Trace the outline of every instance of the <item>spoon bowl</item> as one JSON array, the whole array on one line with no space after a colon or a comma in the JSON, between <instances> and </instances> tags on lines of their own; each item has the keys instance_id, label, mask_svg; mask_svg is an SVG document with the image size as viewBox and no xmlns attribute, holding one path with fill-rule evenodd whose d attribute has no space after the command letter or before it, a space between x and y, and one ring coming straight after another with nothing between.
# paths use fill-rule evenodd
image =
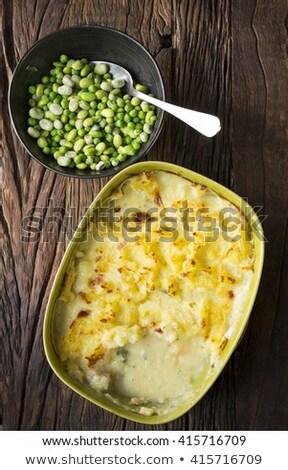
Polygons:
<instances>
[{"instance_id":1,"label":"spoon bowl","mask_svg":"<svg viewBox=\"0 0 288 470\"><path fill-rule=\"evenodd\" d=\"M220 121L218 117L209 114L196 111L181 107L168 103L147 95L135 89L133 85L133 80L131 75L125 68L114 63L103 61L91 61L91 64L95 65L99 64L103 64L107 65L115 80L123 80L125 83L125 89L130 96L134 96L155 106L167 112L181 120L199 132L207 137L212 137L220 131L221 127Z\"/></svg>"}]
</instances>

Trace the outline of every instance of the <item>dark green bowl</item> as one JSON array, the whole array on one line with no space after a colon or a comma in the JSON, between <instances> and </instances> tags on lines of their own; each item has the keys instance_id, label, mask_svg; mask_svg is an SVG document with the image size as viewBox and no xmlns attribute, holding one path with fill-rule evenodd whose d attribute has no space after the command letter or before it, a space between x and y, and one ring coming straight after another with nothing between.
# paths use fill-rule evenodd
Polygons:
<instances>
[{"instance_id":1,"label":"dark green bowl","mask_svg":"<svg viewBox=\"0 0 288 470\"><path fill-rule=\"evenodd\" d=\"M62 175L73 177L85 178L102 177L112 175L137 161L149 151L155 142L162 128L164 113L160 108L157 112L158 118L148 142L142 145L139 153L117 166L100 172L65 168L59 166L54 158L43 153L34 139L27 134L27 122L29 107L28 102L29 98L28 87L39 82L44 75L48 74L53 61L58 60L59 56L64 53L73 58L85 57L89 60L101 60L116 63L126 68L131 74L135 81L145 84L154 95L161 100L166 99L162 77L157 65L150 53L136 40L124 33L114 29L100 26L85 25L68 28L57 31L36 42L23 57L15 69L9 90L9 110L14 129L19 139L29 154L37 161L47 168Z\"/></svg>"}]
</instances>

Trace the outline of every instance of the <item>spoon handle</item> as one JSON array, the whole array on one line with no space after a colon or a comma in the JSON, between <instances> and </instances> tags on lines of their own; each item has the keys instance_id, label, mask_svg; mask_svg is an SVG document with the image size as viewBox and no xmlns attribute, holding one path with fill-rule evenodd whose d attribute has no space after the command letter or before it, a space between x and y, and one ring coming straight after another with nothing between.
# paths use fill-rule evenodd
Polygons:
<instances>
[{"instance_id":1,"label":"spoon handle","mask_svg":"<svg viewBox=\"0 0 288 470\"><path fill-rule=\"evenodd\" d=\"M220 131L221 127L220 121L218 117L208 114L199 112L185 108L174 105L157 99L149 96L137 90L133 89L133 95L156 106L156 107L160 108L181 120L199 132L208 137L212 137Z\"/></svg>"}]
</instances>

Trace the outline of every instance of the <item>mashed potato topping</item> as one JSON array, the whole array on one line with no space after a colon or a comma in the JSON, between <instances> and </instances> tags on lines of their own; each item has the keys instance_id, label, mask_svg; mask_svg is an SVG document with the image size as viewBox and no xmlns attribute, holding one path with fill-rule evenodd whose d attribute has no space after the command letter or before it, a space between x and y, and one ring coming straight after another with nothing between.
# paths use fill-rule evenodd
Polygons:
<instances>
[{"instance_id":1,"label":"mashed potato topping","mask_svg":"<svg viewBox=\"0 0 288 470\"><path fill-rule=\"evenodd\" d=\"M222 353L243 311L244 303L254 272L254 247L245 218L240 210L208 188L168 172L154 171L129 177L104 201L96 207L94 220L90 223L86 241L79 243L67 270L60 295L55 305L54 326L55 346L61 360L70 375L110 398L143 414L165 413L199 386L218 365Z\"/></svg>"}]
</instances>

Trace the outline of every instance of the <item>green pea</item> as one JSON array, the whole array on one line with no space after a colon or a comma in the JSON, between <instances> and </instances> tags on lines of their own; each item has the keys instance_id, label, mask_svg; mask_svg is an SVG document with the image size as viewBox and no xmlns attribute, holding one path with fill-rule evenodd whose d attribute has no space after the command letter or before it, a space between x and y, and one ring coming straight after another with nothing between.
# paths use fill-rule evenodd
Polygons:
<instances>
[{"instance_id":1,"label":"green pea","mask_svg":"<svg viewBox=\"0 0 288 470\"><path fill-rule=\"evenodd\" d=\"M146 101L143 101L140 106L141 106L141 109L146 113L150 111L150 107L149 103L145 102Z\"/></svg>"},{"instance_id":2,"label":"green pea","mask_svg":"<svg viewBox=\"0 0 288 470\"><path fill-rule=\"evenodd\" d=\"M97 144L95 148L98 154L99 154L103 153L106 148L106 144L103 142L99 142L101 143Z\"/></svg>"},{"instance_id":3,"label":"green pea","mask_svg":"<svg viewBox=\"0 0 288 470\"><path fill-rule=\"evenodd\" d=\"M93 125L94 121L93 120L90 116L90 119L89 117L87 118L83 121L83 125L85 128Z\"/></svg>"},{"instance_id":4,"label":"green pea","mask_svg":"<svg viewBox=\"0 0 288 470\"><path fill-rule=\"evenodd\" d=\"M93 139L91 135L90 137L90 134L86 134L84 137L84 139L87 145L88 143L89 145L93 143Z\"/></svg>"},{"instance_id":5,"label":"green pea","mask_svg":"<svg viewBox=\"0 0 288 470\"><path fill-rule=\"evenodd\" d=\"M113 87L112 88L112 84L107 81L103 82L102 82L100 86L101 89L107 92L110 92L111 91Z\"/></svg>"},{"instance_id":6,"label":"green pea","mask_svg":"<svg viewBox=\"0 0 288 470\"><path fill-rule=\"evenodd\" d=\"M89 133L89 135L93 138L99 137L103 137L103 132L99 130L96 130L92 129Z\"/></svg>"},{"instance_id":7,"label":"green pea","mask_svg":"<svg viewBox=\"0 0 288 470\"><path fill-rule=\"evenodd\" d=\"M74 161L76 165L82 162L82 158L81 154L79 154L74 157Z\"/></svg>"},{"instance_id":8,"label":"green pea","mask_svg":"<svg viewBox=\"0 0 288 470\"><path fill-rule=\"evenodd\" d=\"M151 117L155 114L154 113L153 111L148 111L145 118L145 123L149 123L147 124L151 123L149 122Z\"/></svg>"},{"instance_id":9,"label":"green pea","mask_svg":"<svg viewBox=\"0 0 288 470\"><path fill-rule=\"evenodd\" d=\"M68 151L68 147L63 145L59 147L59 150L62 155L66 153Z\"/></svg>"},{"instance_id":10,"label":"green pea","mask_svg":"<svg viewBox=\"0 0 288 470\"><path fill-rule=\"evenodd\" d=\"M73 91L71 86L67 85L61 85L63 86L59 86L58 91L59 94L63 96L69 96L71 95Z\"/></svg>"},{"instance_id":11,"label":"green pea","mask_svg":"<svg viewBox=\"0 0 288 470\"><path fill-rule=\"evenodd\" d=\"M116 100L117 105L119 108L123 108L125 104L123 103L125 103L123 99L123 98L118 97Z\"/></svg>"},{"instance_id":12,"label":"green pea","mask_svg":"<svg viewBox=\"0 0 288 470\"><path fill-rule=\"evenodd\" d=\"M104 127L104 131L107 135L112 133L113 129L111 125L112 124L108 124Z\"/></svg>"},{"instance_id":13,"label":"green pea","mask_svg":"<svg viewBox=\"0 0 288 470\"><path fill-rule=\"evenodd\" d=\"M37 140L37 145L42 149L43 149L48 146L48 145L47 141L45 137L39 137Z\"/></svg>"},{"instance_id":14,"label":"green pea","mask_svg":"<svg viewBox=\"0 0 288 470\"><path fill-rule=\"evenodd\" d=\"M28 102L29 104L29 106L34 107L37 105L37 101L36 100L31 98Z\"/></svg>"},{"instance_id":15,"label":"green pea","mask_svg":"<svg viewBox=\"0 0 288 470\"><path fill-rule=\"evenodd\" d=\"M151 125L146 123L145 125L144 123L143 130L146 134L151 134L152 130L152 129Z\"/></svg>"},{"instance_id":16,"label":"green pea","mask_svg":"<svg viewBox=\"0 0 288 470\"><path fill-rule=\"evenodd\" d=\"M114 98L121 93L121 90L118 88L114 88L114 90L113 88L109 94L110 95L114 96Z\"/></svg>"},{"instance_id":17,"label":"green pea","mask_svg":"<svg viewBox=\"0 0 288 470\"><path fill-rule=\"evenodd\" d=\"M149 137L149 135L147 133L143 132L141 132L139 136L142 142L144 143L148 141Z\"/></svg>"},{"instance_id":18,"label":"green pea","mask_svg":"<svg viewBox=\"0 0 288 470\"><path fill-rule=\"evenodd\" d=\"M41 137L45 137L45 138L49 136L49 132L46 130L40 130L41 128L39 125L40 135Z\"/></svg>"},{"instance_id":19,"label":"green pea","mask_svg":"<svg viewBox=\"0 0 288 470\"><path fill-rule=\"evenodd\" d=\"M71 65L72 69L75 71L80 71L82 69L83 65L82 61L81 60L78 60L74 61Z\"/></svg>"},{"instance_id":20,"label":"green pea","mask_svg":"<svg viewBox=\"0 0 288 470\"><path fill-rule=\"evenodd\" d=\"M127 155L132 156L136 154L134 153L136 153L134 148L130 145L126 145L124 148L124 153Z\"/></svg>"},{"instance_id":21,"label":"green pea","mask_svg":"<svg viewBox=\"0 0 288 470\"><path fill-rule=\"evenodd\" d=\"M99 75L104 75L108 72L109 68L108 65L101 63L103 64L99 63L95 65L94 72Z\"/></svg>"},{"instance_id":22,"label":"green pea","mask_svg":"<svg viewBox=\"0 0 288 470\"><path fill-rule=\"evenodd\" d=\"M141 84L136 84L135 87L136 90L144 93L147 94L147 87Z\"/></svg>"},{"instance_id":23,"label":"green pea","mask_svg":"<svg viewBox=\"0 0 288 470\"><path fill-rule=\"evenodd\" d=\"M89 103L82 100L79 102L79 107L82 109L89 110L90 106L90 104Z\"/></svg>"},{"instance_id":24,"label":"green pea","mask_svg":"<svg viewBox=\"0 0 288 470\"><path fill-rule=\"evenodd\" d=\"M72 75L71 78L72 81L79 86L79 85L81 78L77 75Z\"/></svg>"},{"instance_id":25,"label":"green pea","mask_svg":"<svg viewBox=\"0 0 288 470\"><path fill-rule=\"evenodd\" d=\"M87 167L86 163L83 162L83 163L76 164L76 168L80 170L85 170Z\"/></svg>"},{"instance_id":26,"label":"green pea","mask_svg":"<svg viewBox=\"0 0 288 470\"><path fill-rule=\"evenodd\" d=\"M67 140L67 141L71 142L72 141L76 138L77 134L77 130L76 129L72 129L68 134L66 138Z\"/></svg>"},{"instance_id":27,"label":"green pea","mask_svg":"<svg viewBox=\"0 0 288 470\"><path fill-rule=\"evenodd\" d=\"M103 162L105 162L109 160L109 156L104 154L101 154L100 156L100 160Z\"/></svg>"},{"instance_id":28,"label":"green pea","mask_svg":"<svg viewBox=\"0 0 288 470\"><path fill-rule=\"evenodd\" d=\"M113 147L109 147L105 149L103 153L105 155L112 155L114 151Z\"/></svg>"},{"instance_id":29,"label":"green pea","mask_svg":"<svg viewBox=\"0 0 288 470\"><path fill-rule=\"evenodd\" d=\"M52 91L56 93L58 92L59 85L55 83L52 85Z\"/></svg>"},{"instance_id":30,"label":"green pea","mask_svg":"<svg viewBox=\"0 0 288 470\"><path fill-rule=\"evenodd\" d=\"M35 94L37 98L39 98L43 95L44 89L44 85L42 84L38 84L36 88L36 90Z\"/></svg>"},{"instance_id":31,"label":"green pea","mask_svg":"<svg viewBox=\"0 0 288 470\"><path fill-rule=\"evenodd\" d=\"M66 74L70 75L72 72L72 68L69 66L65 66L63 69L63 73Z\"/></svg>"},{"instance_id":32,"label":"green pea","mask_svg":"<svg viewBox=\"0 0 288 470\"><path fill-rule=\"evenodd\" d=\"M29 113L30 117L34 118L35 119L39 120L43 118L44 114L43 110L39 109L41 108L34 107L29 110Z\"/></svg>"},{"instance_id":33,"label":"green pea","mask_svg":"<svg viewBox=\"0 0 288 470\"><path fill-rule=\"evenodd\" d=\"M39 124L41 128L42 129L46 131L51 131L53 128L53 123L48 119L44 118L39 121Z\"/></svg>"},{"instance_id":34,"label":"green pea","mask_svg":"<svg viewBox=\"0 0 288 470\"><path fill-rule=\"evenodd\" d=\"M116 89L122 88L125 84L125 80L123 79L113 79L111 83L112 83L112 86Z\"/></svg>"},{"instance_id":35,"label":"green pea","mask_svg":"<svg viewBox=\"0 0 288 470\"><path fill-rule=\"evenodd\" d=\"M89 157L96 155L97 151L95 147L94 146L91 148L87 148L89 149L84 150L84 154Z\"/></svg>"},{"instance_id":36,"label":"green pea","mask_svg":"<svg viewBox=\"0 0 288 470\"><path fill-rule=\"evenodd\" d=\"M58 166L59 165L63 167L66 167L70 165L71 161L71 158L64 156L59 156L57 159Z\"/></svg>"},{"instance_id":37,"label":"green pea","mask_svg":"<svg viewBox=\"0 0 288 470\"><path fill-rule=\"evenodd\" d=\"M141 148L141 144L135 140L134 141L133 139L132 144L133 149L138 150Z\"/></svg>"},{"instance_id":38,"label":"green pea","mask_svg":"<svg viewBox=\"0 0 288 470\"><path fill-rule=\"evenodd\" d=\"M138 97L134 97L131 99L131 103L134 107L135 106L139 105L141 101L140 100Z\"/></svg>"},{"instance_id":39,"label":"green pea","mask_svg":"<svg viewBox=\"0 0 288 470\"><path fill-rule=\"evenodd\" d=\"M83 110L79 111L77 115L77 119L83 120L84 119L89 115L87 114L89 114L87 110Z\"/></svg>"},{"instance_id":40,"label":"green pea","mask_svg":"<svg viewBox=\"0 0 288 470\"><path fill-rule=\"evenodd\" d=\"M145 118L145 112L143 111L139 111L138 116L138 118L144 122Z\"/></svg>"},{"instance_id":41,"label":"green pea","mask_svg":"<svg viewBox=\"0 0 288 470\"><path fill-rule=\"evenodd\" d=\"M80 93L80 98L85 101L88 102L94 101L95 99L95 94L90 92L84 92L84 91Z\"/></svg>"},{"instance_id":42,"label":"green pea","mask_svg":"<svg viewBox=\"0 0 288 470\"><path fill-rule=\"evenodd\" d=\"M61 101L61 103L60 103L62 108L64 109L68 109L69 104L69 100L68 102L67 98L63 98Z\"/></svg>"},{"instance_id":43,"label":"green pea","mask_svg":"<svg viewBox=\"0 0 288 470\"><path fill-rule=\"evenodd\" d=\"M130 111L129 114L132 118L133 118L137 117L137 113L138 114L136 109L134 109Z\"/></svg>"},{"instance_id":44,"label":"green pea","mask_svg":"<svg viewBox=\"0 0 288 470\"><path fill-rule=\"evenodd\" d=\"M96 93L97 89L96 85L93 84L88 86L88 91L94 93ZM95 101L95 98L94 99Z\"/></svg>"},{"instance_id":45,"label":"green pea","mask_svg":"<svg viewBox=\"0 0 288 470\"><path fill-rule=\"evenodd\" d=\"M69 59L67 55L66 54L62 54L62 56L61 54L59 60L61 64L65 64L67 63Z\"/></svg>"},{"instance_id":46,"label":"green pea","mask_svg":"<svg viewBox=\"0 0 288 470\"><path fill-rule=\"evenodd\" d=\"M91 103L90 101L90 110L94 110L93 111L97 108L97 102L96 101L92 101Z\"/></svg>"},{"instance_id":47,"label":"green pea","mask_svg":"<svg viewBox=\"0 0 288 470\"><path fill-rule=\"evenodd\" d=\"M28 127L27 131L30 136L34 138L39 138L40 134L40 131L36 129L33 127Z\"/></svg>"},{"instance_id":48,"label":"green pea","mask_svg":"<svg viewBox=\"0 0 288 470\"><path fill-rule=\"evenodd\" d=\"M115 114L113 110L109 108L106 108L102 110L101 113L102 116L108 118L112 118L114 115Z\"/></svg>"},{"instance_id":49,"label":"green pea","mask_svg":"<svg viewBox=\"0 0 288 470\"><path fill-rule=\"evenodd\" d=\"M27 121L29 125L30 126L34 127L37 123L38 122L37 119L31 118L32 117L28 118L28 121Z\"/></svg>"},{"instance_id":50,"label":"green pea","mask_svg":"<svg viewBox=\"0 0 288 470\"><path fill-rule=\"evenodd\" d=\"M78 135L81 137L85 136L87 132L86 131L85 129L79 129L78 131Z\"/></svg>"},{"instance_id":51,"label":"green pea","mask_svg":"<svg viewBox=\"0 0 288 470\"><path fill-rule=\"evenodd\" d=\"M91 167L91 166L94 162L94 160L92 156L88 156L86 160L85 161L86 165Z\"/></svg>"},{"instance_id":52,"label":"green pea","mask_svg":"<svg viewBox=\"0 0 288 470\"><path fill-rule=\"evenodd\" d=\"M38 107L42 108L49 102L49 98L47 96L43 96L39 101L38 103Z\"/></svg>"},{"instance_id":53,"label":"green pea","mask_svg":"<svg viewBox=\"0 0 288 470\"><path fill-rule=\"evenodd\" d=\"M134 122L130 121L127 125L127 128L133 130L135 129L136 124Z\"/></svg>"},{"instance_id":54,"label":"green pea","mask_svg":"<svg viewBox=\"0 0 288 470\"><path fill-rule=\"evenodd\" d=\"M95 94L97 99L100 100L102 100L104 97L108 97L108 93L106 91L102 90L97 90Z\"/></svg>"},{"instance_id":55,"label":"green pea","mask_svg":"<svg viewBox=\"0 0 288 470\"><path fill-rule=\"evenodd\" d=\"M80 74L81 77L86 77L86 75L88 75L90 71L90 66L89 64L85 64L87 65L83 65L85 66L81 69ZM82 61L83 63L83 58Z\"/></svg>"},{"instance_id":56,"label":"green pea","mask_svg":"<svg viewBox=\"0 0 288 470\"><path fill-rule=\"evenodd\" d=\"M79 139L79 141L78 139L74 145L74 149L76 152L80 152L84 146L85 144L85 140L83 139Z\"/></svg>"},{"instance_id":57,"label":"green pea","mask_svg":"<svg viewBox=\"0 0 288 470\"><path fill-rule=\"evenodd\" d=\"M48 107L50 111L54 114L58 116L62 114L63 113L63 109L61 105L58 103L54 102L50 104L49 103Z\"/></svg>"},{"instance_id":58,"label":"green pea","mask_svg":"<svg viewBox=\"0 0 288 470\"><path fill-rule=\"evenodd\" d=\"M82 78L79 83L80 88L86 88L91 87L89 86L93 84L93 79L88 77L84 77L86 78ZM95 95L93 95L93 99L95 99ZM91 91L89 90L89 92L93 92ZM89 99L88 101L90 101Z\"/></svg>"},{"instance_id":59,"label":"green pea","mask_svg":"<svg viewBox=\"0 0 288 470\"><path fill-rule=\"evenodd\" d=\"M117 135L114 135L113 140L113 144L116 149L118 149L122 144L122 138L119 134L115 134Z\"/></svg>"}]
</instances>

